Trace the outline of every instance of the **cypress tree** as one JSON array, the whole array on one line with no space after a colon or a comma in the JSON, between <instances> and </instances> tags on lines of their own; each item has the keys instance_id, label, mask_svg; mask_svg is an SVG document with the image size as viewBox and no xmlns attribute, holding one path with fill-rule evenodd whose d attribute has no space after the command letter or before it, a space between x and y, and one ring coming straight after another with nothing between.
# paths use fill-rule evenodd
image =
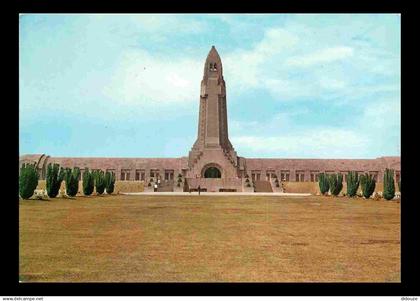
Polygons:
<instances>
[{"instance_id":1,"label":"cypress tree","mask_svg":"<svg viewBox=\"0 0 420 301\"><path fill-rule=\"evenodd\" d=\"M398 187L400 193L401 191L401 179L399 179L398 183Z\"/></svg>"},{"instance_id":2,"label":"cypress tree","mask_svg":"<svg viewBox=\"0 0 420 301\"><path fill-rule=\"evenodd\" d=\"M339 174L331 174L328 179L329 184L329 188L332 195L337 196L341 191L343 187L343 182L342 184L343 178L343 177L341 173L337 173Z\"/></svg>"},{"instance_id":3,"label":"cypress tree","mask_svg":"<svg viewBox=\"0 0 420 301\"><path fill-rule=\"evenodd\" d=\"M105 183L104 172L101 170L97 170L94 175L95 181L95 186L97 194L102 195L105 189Z\"/></svg>"},{"instance_id":4,"label":"cypress tree","mask_svg":"<svg viewBox=\"0 0 420 301\"><path fill-rule=\"evenodd\" d=\"M372 195L375 189L376 183L376 182L372 175L370 175L366 173L365 175L361 175L360 178L360 183L363 196L367 199Z\"/></svg>"},{"instance_id":5,"label":"cypress tree","mask_svg":"<svg viewBox=\"0 0 420 301\"><path fill-rule=\"evenodd\" d=\"M107 171L105 175L105 181L106 193L108 194L112 194L114 190L115 178L115 174L112 172Z\"/></svg>"},{"instance_id":6,"label":"cypress tree","mask_svg":"<svg viewBox=\"0 0 420 301\"><path fill-rule=\"evenodd\" d=\"M47 193L50 198L54 198L58 195L61 184L64 178L64 174L65 172L63 168L60 168L59 164L56 163L54 164L49 163L47 167L46 183L46 187Z\"/></svg>"},{"instance_id":7,"label":"cypress tree","mask_svg":"<svg viewBox=\"0 0 420 301\"><path fill-rule=\"evenodd\" d=\"M325 173L320 173L319 176L319 186L321 194L324 195L328 192L329 188L329 184L328 179Z\"/></svg>"},{"instance_id":8,"label":"cypress tree","mask_svg":"<svg viewBox=\"0 0 420 301\"><path fill-rule=\"evenodd\" d=\"M383 196L386 200L390 200L394 198L395 194L394 174L394 170L390 169L386 169L384 175L384 180L383 184L384 187Z\"/></svg>"},{"instance_id":9,"label":"cypress tree","mask_svg":"<svg viewBox=\"0 0 420 301\"><path fill-rule=\"evenodd\" d=\"M28 199L33 195L36 188L38 184L39 175L38 174L35 164L23 164L21 167L19 177L19 192L20 196L24 199Z\"/></svg>"},{"instance_id":10,"label":"cypress tree","mask_svg":"<svg viewBox=\"0 0 420 301\"><path fill-rule=\"evenodd\" d=\"M353 171L352 171L347 174L347 195L350 197L354 197L357 193L357 192L359 185L359 180L358 173Z\"/></svg>"},{"instance_id":11,"label":"cypress tree","mask_svg":"<svg viewBox=\"0 0 420 301\"><path fill-rule=\"evenodd\" d=\"M94 187L94 178L92 172L90 172L88 168L86 168L83 173L83 182L82 180L83 191L84 195L90 195L93 193Z\"/></svg>"},{"instance_id":12,"label":"cypress tree","mask_svg":"<svg viewBox=\"0 0 420 301\"><path fill-rule=\"evenodd\" d=\"M66 190L66 194L71 197L73 197L77 194L78 190L79 181L80 173L80 168L76 167L72 169L68 168L67 167L65 174Z\"/></svg>"}]
</instances>

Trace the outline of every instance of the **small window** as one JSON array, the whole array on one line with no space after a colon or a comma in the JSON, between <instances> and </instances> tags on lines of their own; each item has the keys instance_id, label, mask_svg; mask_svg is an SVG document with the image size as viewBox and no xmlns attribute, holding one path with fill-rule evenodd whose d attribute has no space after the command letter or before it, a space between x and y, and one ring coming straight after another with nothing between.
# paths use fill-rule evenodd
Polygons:
<instances>
[{"instance_id":1,"label":"small window","mask_svg":"<svg viewBox=\"0 0 420 301\"><path fill-rule=\"evenodd\" d=\"M319 180L319 171L311 171L310 174L310 181L313 182L318 182Z\"/></svg>"},{"instance_id":2,"label":"small window","mask_svg":"<svg viewBox=\"0 0 420 301\"><path fill-rule=\"evenodd\" d=\"M286 170L282 170L280 176L280 180L283 181L289 181L290 171Z\"/></svg>"},{"instance_id":3,"label":"small window","mask_svg":"<svg viewBox=\"0 0 420 301\"><path fill-rule=\"evenodd\" d=\"M296 182L304 182L304 171L296 171Z\"/></svg>"}]
</instances>

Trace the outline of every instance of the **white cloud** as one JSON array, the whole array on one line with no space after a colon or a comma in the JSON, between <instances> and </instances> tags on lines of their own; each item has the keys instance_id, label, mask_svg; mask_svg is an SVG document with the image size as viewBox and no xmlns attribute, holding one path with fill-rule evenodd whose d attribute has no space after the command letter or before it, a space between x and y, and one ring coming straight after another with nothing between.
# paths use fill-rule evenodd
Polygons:
<instances>
[{"instance_id":1,"label":"white cloud","mask_svg":"<svg viewBox=\"0 0 420 301\"><path fill-rule=\"evenodd\" d=\"M332 78L321 78L319 83L322 88L329 90L340 90L346 87L346 83L345 81Z\"/></svg>"},{"instance_id":2,"label":"white cloud","mask_svg":"<svg viewBox=\"0 0 420 301\"><path fill-rule=\"evenodd\" d=\"M247 89L261 87L268 76L264 73L268 71L264 67L264 66L270 58L277 58L284 55L292 48L298 44L299 38L292 33L282 28L271 28L265 31L264 38L250 50L240 49L228 54L224 57L222 57L223 63L228 67L224 69L226 77L233 89L234 93L246 91ZM275 69L282 64L281 60L279 59L270 67Z\"/></svg>"},{"instance_id":3,"label":"white cloud","mask_svg":"<svg viewBox=\"0 0 420 301\"><path fill-rule=\"evenodd\" d=\"M326 48L306 55L290 57L286 62L286 66L287 65L294 67L306 67L315 65L319 64L328 63L347 58L353 55L353 49L349 47L340 46L336 47Z\"/></svg>"},{"instance_id":4,"label":"white cloud","mask_svg":"<svg viewBox=\"0 0 420 301\"><path fill-rule=\"evenodd\" d=\"M386 99L381 101L367 105L363 113L361 123L362 124L364 123L377 130L386 135L390 129L400 129L401 111L401 105L399 99Z\"/></svg>"},{"instance_id":5,"label":"white cloud","mask_svg":"<svg viewBox=\"0 0 420 301\"><path fill-rule=\"evenodd\" d=\"M230 88L229 93L236 97L251 90L266 90L275 98L281 101L307 101L314 98L321 100L338 99L342 103L351 102L355 94L359 98L377 92L393 92L399 90L394 79L399 79L400 68L399 59L393 51L379 47L373 41L360 43L359 39L364 37L362 33L358 35L358 40L353 40L351 35L341 35L349 28L343 23L338 22L337 28L315 25L311 27L306 27L301 24L291 22L279 27L273 27L266 30L263 38L249 49L241 49L233 51L222 58L225 65L225 76ZM360 27L364 24L356 24Z\"/></svg>"},{"instance_id":6,"label":"white cloud","mask_svg":"<svg viewBox=\"0 0 420 301\"><path fill-rule=\"evenodd\" d=\"M154 56L144 51L138 50L125 53L122 58L109 86L105 88L105 93L113 99L119 102L127 104L136 103L143 106L147 106L159 104L168 104L189 103L197 100L199 96L200 82L202 75L202 62L199 60L194 60L186 58L175 60L168 58Z\"/></svg>"},{"instance_id":7,"label":"white cloud","mask_svg":"<svg viewBox=\"0 0 420 301\"><path fill-rule=\"evenodd\" d=\"M277 136L264 137L258 136L236 136L231 138L231 140L237 150L241 152L245 157L247 154L258 153L265 155L269 154L274 157L330 158L349 157L349 153L353 157L363 157L366 151L367 138L354 131L345 129L325 128L320 129L314 129L303 132L295 132L291 134L281 134Z\"/></svg>"},{"instance_id":8,"label":"white cloud","mask_svg":"<svg viewBox=\"0 0 420 301\"><path fill-rule=\"evenodd\" d=\"M184 34L189 33L200 33L205 30L205 26L204 22L199 21L192 16L177 14L167 14L163 15L153 14L141 14L137 15L130 15L126 17L131 21L130 25L134 26L138 31L152 33L157 36L164 34L171 33L180 33Z\"/></svg>"}]
</instances>

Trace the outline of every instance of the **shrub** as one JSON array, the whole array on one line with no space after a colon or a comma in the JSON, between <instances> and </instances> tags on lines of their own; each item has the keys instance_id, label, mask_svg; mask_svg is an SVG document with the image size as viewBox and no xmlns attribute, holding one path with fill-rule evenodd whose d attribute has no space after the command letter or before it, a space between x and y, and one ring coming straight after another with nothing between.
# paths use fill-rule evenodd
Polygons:
<instances>
[{"instance_id":1,"label":"shrub","mask_svg":"<svg viewBox=\"0 0 420 301\"><path fill-rule=\"evenodd\" d=\"M104 172L101 170L96 170L94 174L95 183L96 193L100 195L103 194L103 193L105 189L105 181Z\"/></svg>"},{"instance_id":2,"label":"shrub","mask_svg":"<svg viewBox=\"0 0 420 301\"><path fill-rule=\"evenodd\" d=\"M61 184L64 178L64 172L65 172L63 168L60 168L59 164L53 164L49 163L47 167L46 183L46 187L47 193L50 198L54 198L58 195Z\"/></svg>"},{"instance_id":3,"label":"shrub","mask_svg":"<svg viewBox=\"0 0 420 301\"><path fill-rule=\"evenodd\" d=\"M329 188L329 184L328 179L325 173L320 173L319 176L319 184L320 192L323 196L324 195L328 192Z\"/></svg>"},{"instance_id":4,"label":"shrub","mask_svg":"<svg viewBox=\"0 0 420 301\"><path fill-rule=\"evenodd\" d=\"M356 196L359 185L359 180L358 173L354 171L352 171L347 174L347 195L348 197L352 197Z\"/></svg>"},{"instance_id":5,"label":"shrub","mask_svg":"<svg viewBox=\"0 0 420 301\"><path fill-rule=\"evenodd\" d=\"M372 175L370 175L366 173L365 175L361 175L360 178L360 183L363 196L367 199L372 195L375 189L376 182Z\"/></svg>"},{"instance_id":6,"label":"shrub","mask_svg":"<svg viewBox=\"0 0 420 301\"><path fill-rule=\"evenodd\" d=\"M180 183L182 182L182 179L180 178L178 178L177 182Z\"/></svg>"},{"instance_id":7,"label":"shrub","mask_svg":"<svg viewBox=\"0 0 420 301\"><path fill-rule=\"evenodd\" d=\"M328 180L329 185L329 189L332 195L337 196L341 191L343 187L343 182L342 184L343 178L343 177L341 173L337 173L339 174L333 174L329 175Z\"/></svg>"},{"instance_id":8,"label":"shrub","mask_svg":"<svg viewBox=\"0 0 420 301\"><path fill-rule=\"evenodd\" d=\"M383 189L383 196L386 200L390 200L394 198L395 194L394 174L394 170L390 169L386 169L384 174Z\"/></svg>"},{"instance_id":9,"label":"shrub","mask_svg":"<svg viewBox=\"0 0 420 301\"><path fill-rule=\"evenodd\" d=\"M84 170L83 177L82 185L83 187L83 191L84 195L90 195L93 193L94 189L94 176L92 172L87 168Z\"/></svg>"},{"instance_id":10,"label":"shrub","mask_svg":"<svg viewBox=\"0 0 420 301\"><path fill-rule=\"evenodd\" d=\"M248 182L246 185L246 187L251 187L251 184Z\"/></svg>"},{"instance_id":11,"label":"shrub","mask_svg":"<svg viewBox=\"0 0 420 301\"><path fill-rule=\"evenodd\" d=\"M149 188L151 186L151 182L149 182L148 185ZM179 185L179 183L177 184ZM180 186L178 186L178 187L179 187Z\"/></svg>"},{"instance_id":12,"label":"shrub","mask_svg":"<svg viewBox=\"0 0 420 301\"><path fill-rule=\"evenodd\" d=\"M23 164L21 167L19 177L19 192L20 196L24 199L28 199L33 195L38 183L39 176L38 175L35 164Z\"/></svg>"},{"instance_id":13,"label":"shrub","mask_svg":"<svg viewBox=\"0 0 420 301\"><path fill-rule=\"evenodd\" d=\"M78 190L79 181L80 173L80 168L76 167L72 169L66 168L65 172L65 176L64 176L66 184L66 194L71 197L73 197L77 194Z\"/></svg>"},{"instance_id":14,"label":"shrub","mask_svg":"<svg viewBox=\"0 0 420 301\"><path fill-rule=\"evenodd\" d=\"M249 178L246 178L245 182L248 183L250 182Z\"/></svg>"},{"instance_id":15,"label":"shrub","mask_svg":"<svg viewBox=\"0 0 420 301\"><path fill-rule=\"evenodd\" d=\"M108 194L112 194L114 190L115 178L115 174L112 172L107 171L105 175L105 181L106 193Z\"/></svg>"}]
</instances>

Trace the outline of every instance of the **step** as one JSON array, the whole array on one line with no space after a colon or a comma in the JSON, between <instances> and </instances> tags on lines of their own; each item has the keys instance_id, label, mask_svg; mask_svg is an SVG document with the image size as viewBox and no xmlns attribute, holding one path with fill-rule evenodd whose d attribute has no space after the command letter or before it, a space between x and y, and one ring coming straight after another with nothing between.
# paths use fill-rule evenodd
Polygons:
<instances>
[{"instance_id":1,"label":"step","mask_svg":"<svg viewBox=\"0 0 420 301\"><path fill-rule=\"evenodd\" d=\"M265 181L259 180L260 181L255 181L255 192L273 192L272 187L269 181Z\"/></svg>"}]
</instances>

